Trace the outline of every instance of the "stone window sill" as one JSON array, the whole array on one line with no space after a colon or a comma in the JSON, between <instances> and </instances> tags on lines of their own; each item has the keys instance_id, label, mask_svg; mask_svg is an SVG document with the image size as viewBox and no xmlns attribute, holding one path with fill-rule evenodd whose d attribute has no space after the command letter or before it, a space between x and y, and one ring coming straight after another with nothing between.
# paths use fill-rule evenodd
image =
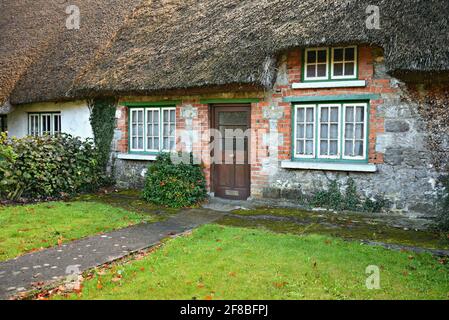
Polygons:
<instances>
[{"instance_id":1,"label":"stone window sill","mask_svg":"<svg viewBox=\"0 0 449 320\"><path fill-rule=\"evenodd\" d=\"M281 163L281 167L287 169L313 170L334 171L356 172L360 172L373 173L377 171L376 165L372 164L362 163L364 164L344 163L317 162L311 162L289 161L284 161Z\"/></svg>"},{"instance_id":2,"label":"stone window sill","mask_svg":"<svg viewBox=\"0 0 449 320\"><path fill-rule=\"evenodd\" d=\"M335 81L315 82L311 82L293 83L292 85L292 89L309 89L332 88L337 88L362 87L366 87L366 81L364 80L347 80L343 81Z\"/></svg>"},{"instance_id":3,"label":"stone window sill","mask_svg":"<svg viewBox=\"0 0 449 320\"><path fill-rule=\"evenodd\" d=\"M146 161L155 161L157 157L157 155L150 155L132 154L125 154L121 153L123 154L118 154L117 158L123 160L129 160Z\"/></svg>"}]
</instances>

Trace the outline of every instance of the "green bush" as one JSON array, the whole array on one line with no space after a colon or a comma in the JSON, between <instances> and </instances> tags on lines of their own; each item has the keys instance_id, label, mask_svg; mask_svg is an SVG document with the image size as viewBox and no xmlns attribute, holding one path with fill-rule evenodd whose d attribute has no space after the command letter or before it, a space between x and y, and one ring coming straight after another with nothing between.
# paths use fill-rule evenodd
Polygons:
<instances>
[{"instance_id":1,"label":"green bush","mask_svg":"<svg viewBox=\"0 0 449 320\"><path fill-rule=\"evenodd\" d=\"M352 178L349 178L346 183L346 190L344 194L341 193L340 186L336 180L330 180L327 190L320 191L313 195L310 200L310 205L316 207L320 207L339 211L343 210L367 212L372 213L379 213L389 206L389 202L381 195L376 195L373 200L369 198L362 200L362 198L357 192L356 184Z\"/></svg>"},{"instance_id":2,"label":"green bush","mask_svg":"<svg viewBox=\"0 0 449 320\"><path fill-rule=\"evenodd\" d=\"M0 137L0 198L15 201L22 197L39 200L48 198L59 197L66 194L72 194L84 191L92 191L99 187L103 180L102 171L98 163L98 152L91 140L84 141L69 135L65 135L34 137L30 136L20 139L14 138L8 139L4 133Z\"/></svg>"},{"instance_id":3,"label":"green bush","mask_svg":"<svg viewBox=\"0 0 449 320\"><path fill-rule=\"evenodd\" d=\"M200 165L196 165L189 163L173 164L169 153L164 153L159 155L155 163L150 165L148 169L143 195L145 200L154 204L164 206L176 208L195 206L206 199L207 195L206 184L203 171Z\"/></svg>"}]
</instances>

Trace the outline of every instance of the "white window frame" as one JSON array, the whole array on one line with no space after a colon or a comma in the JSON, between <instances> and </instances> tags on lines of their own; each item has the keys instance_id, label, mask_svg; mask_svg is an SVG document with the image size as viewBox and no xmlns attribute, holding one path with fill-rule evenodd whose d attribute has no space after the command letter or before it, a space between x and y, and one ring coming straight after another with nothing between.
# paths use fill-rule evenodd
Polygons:
<instances>
[{"instance_id":1,"label":"white window frame","mask_svg":"<svg viewBox=\"0 0 449 320\"><path fill-rule=\"evenodd\" d=\"M369 141L368 136L368 103L347 103L343 105L343 117L342 126L343 124L342 132L343 136L341 144L342 144L342 158L346 160L367 160L367 150ZM345 148L346 144L345 142L346 140L345 133L346 135L346 107L354 107L354 111L358 107L364 107L364 130L363 141L363 156L346 156ZM355 137L352 142L355 144ZM354 128L355 131L355 125Z\"/></svg>"},{"instance_id":2,"label":"white window frame","mask_svg":"<svg viewBox=\"0 0 449 320\"><path fill-rule=\"evenodd\" d=\"M340 104L318 104L318 111L317 124L318 128L317 153L318 159L340 159L341 157L341 111L342 105ZM338 114L337 131L338 135L337 144L337 155L333 156L329 155L322 155L320 154L321 146L321 109L324 108L330 108L337 107L338 109ZM329 120L330 120L330 114L329 116ZM328 137L328 142L330 138ZM329 126L329 130L330 132L330 128ZM328 148L330 148L329 145Z\"/></svg>"},{"instance_id":3,"label":"white window frame","mask_svg":"<svg viewBox=\"0 0 449 320\"><path fill-rule=\"evenodd\" d=\"M130 125L129 141L130 151L135 152L144 152L145 150L146 131L145 127L146 123L145 118L146 117L144 108L133 108L130 110L129 127ZM140 136L139 137L138 130L138 115L136 118L136 122L137 128L136 135L133 135L133 113L139 113L137 112L142 112L143 124L142 122L143 130L143 134L142 138L143 138L142 148L134 148L133 143L133 138L136 137L137 147L138 145L138 140Z\"/></svg>"},{"instance_id":4,"label":"white window frame","mask_svg":"<svg viewBox=\"0 0 449 320\"><path fill-rule=\"evenodd\" d=\"M28 115L28 135L33 136L41 136L44 134L43 129L43 122L45 117L50 117L50 130L45 132L45 134L49 134L51 135L58 134L62 132L62 116L60 112L47 112L43 113L31 112ZM32 128L32 118L37 122L37 132L34 132ZM59 131L55 131L55 118L59 118Z\"/></svg>"},{"instance_id":5,"label":"white window frame","mask_svg":"<svg viewBox=\"0 0 449 320\"><path fill-rule=\"evenodd\" d=\"M148 153L152 154L162 152L169 152L173 150L163 149L163 142L164 136L163 127L164 129L163 115L164 111L175 112L174 131L175 150L176 148L177 131L176 124L177 126L176 113L176 107L148 107L136 108L132 107L134 108L130 108L129 115L129 152ZM148 116L148 111L158 111L159 117L159 144L158 149L148 149L148 122L147 120ZM133 112L143 111L143 148L133 148L133 144L132 140L134 136L132 134L132 128L133 124L132 120Z\"/></svg>"},{"instance_id":6,"label":"white window frame","mask_svg":"<svg viewBox=\"0 0 449 320\"><path fill-rule=\"evenodd\" d=\"M144 123L144 131L145 141L144 145L145 151L150 152L159 152L161 148L161 126L162 124L160 123L161 117L161 108L145 108ZM152 111L154 116L154 111L158 112L159 123L157 124L159 125L158 136L159 142L158 149L149 149L148 146L148 131L147 133L148 127L148 111Z\"/></svg>"},{"instance_id":7,"label":"white window frame","mask_svg":"<svg viewBox=\"0 0 449 320\"><path fill-rule=\"evenodd\" d=\"M314 159L316 156L316 125L317 121L316 116L316 105L314 104L310 104L308 105L295 105L294 108L294 135L293 133L294 141L294 158L301 159ZM297 139L298 113L298 109L305 109L305 113L304 114L305 120L307 116L306 111L309 107L313 109L314 116L313 127L313 154L311 155L301 155L297 153L298 149ZM307 129L305 126L304 133L304 134L306 138ZM307 121L304 122L305 125L307 125ZM308 139L304 138L303 140L305 141Z\"/></svg>"},{"instance_id":8,"label":"white window frame","mask_svg":"<svg viewBox=\"0 0 449 320\"><path fill-rule=\"evenodd\" d=\"M164 111L169 111L169 116L170 118L170 111L175 111L174 133L173 139L174 137L175 150L176 148L176 108L174 107L167 107L165 108L160 108L160 119L161 123L160 130L161 135L160 144L160 150L163 152L169 152L173 150L163 148L163 139L164 141L163 129L164 125L163 118ZM166 136L169 138L172 136ZM169 118L169 123L170 123L170 119Z\"/></svg>"},{"instance_id":9,"label":"white window frame","mask_svg":"<svg viewBox=\"0 0 449 320\"><path fill-rule=\"evenodd\" d=\"M331 79L353 79L357 78L358 70L358 47L356 46L346 46L344 47L332 47L331 54ZM343 61L340 63L343 63L343 75L341 76L335 76L334 73L334 51L337 49L343 49ZM353 62L354 64L354 74L352 75L344 75L345 69L345 63L347 63L348 62ZM351 48L355 49L354 50L354 60L352 61L346 61L345 58L345 49L349 49Z\"/></svg>"},{"instance_id":10,"label":"white window frame","mask_svg":"<svg viewBox=\"0 0 449 320\"><path fill-rule=\"evenodd\" d=\"M304 58L304 80L307 81L317 81L328 80L329 78L329 48L327 47L317 47L315 48L309 48L305 49ZM308 54L311 50L316 52L324 50L327 51L326 52L326 75L322 77L308 77L307 74L307 67L312 64L308 63ZM317 53L315 63L313 63L313 65L318 65L318 55Z\"/></svg>"}]
</instances>

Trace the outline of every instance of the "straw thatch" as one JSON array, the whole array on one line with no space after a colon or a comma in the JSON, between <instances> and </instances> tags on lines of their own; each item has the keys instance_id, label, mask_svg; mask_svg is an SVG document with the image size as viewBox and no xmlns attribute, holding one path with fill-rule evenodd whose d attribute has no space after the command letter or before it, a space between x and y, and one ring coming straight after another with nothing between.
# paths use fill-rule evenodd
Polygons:
<instances>
[{"instance_id":1,"label":"straw thatch","mask_svg":"<svg viewBox=\"0 0 449 320\"><path fill-rule=\"evenodd\" d=\"M123 21L142 0L2 0L0 4L0 106L10 95L11 103L20 103L59 100L68 98L66 94L80 69L92 59L97 51L111 39L116 31L123 25ZM81 25L79 30L67 30L66 25L66 9L68 5L76 5L80 8Z\"/></svg>"},{"instance_id":2,"label":"straw thatch","mask_svg":"<svg viewBox=\"0 0 449 320\"><path fill-rule=\"evenodd\" d=\"M274 77L276 65L275 60L279 52L294 47L356 43L377 45L384 48L387 68L390 73L449 71L449 31L448 24L449 0L406 0L402 1L380 0L224 0L147 0L120 31L117 37L76 81L74 94L112 94L147 93L164 90L233 84L250 84L261 87L269 87ZM381 30L371 30L366 27L367 5L379 5L381 17Z\"/></svg>"},{"instance_id":3,"label":"straw thatch","mask_svg":"<svg viewBox=\"0 0 449 320\"><path fill-rule=\"evenodd\" d=\"M425 74L448 78L449 66L449 53L448 0L182 0L74 0L69 2L80 6L82 13L82 29L76 32L66 30L60 20L66 17L62 9L62 17L53 17L54 11L61 15L61 8L44 5L49 1L5 0L0 5L0 78L0 100L13 89L11 103L21 103L107 95L146 94L171 90L202 90L226 85L235 88L257 88L270 87L276 74L277 60L281 52L296 47L353 43L379 46L384 49L387 71L395 75L412 74L419 79ZM367 5L380 6L381 30L371 30L366 28ZM35 26L30 22L28 8L22 3L39 3L44 16ZM41 48L34 54L30 47ZM8 18L12 14L16 15L14 19ZM2 43L7 42L5 51ZM52 0L57 3L66 0Z\"/></svg>"}]
</instances>

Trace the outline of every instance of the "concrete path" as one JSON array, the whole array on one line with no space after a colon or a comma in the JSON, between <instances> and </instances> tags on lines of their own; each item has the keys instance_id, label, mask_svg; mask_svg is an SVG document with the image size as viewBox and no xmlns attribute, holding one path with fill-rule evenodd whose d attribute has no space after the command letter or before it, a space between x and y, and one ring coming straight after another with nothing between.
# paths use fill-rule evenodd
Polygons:
<instances>
[{"instance_id":1,"label":"concrete path","mask_svg":"<svg viewBox=\"0 0 449 320\"><path fill-rule=\"evenodd\" d=\"M87 270L123 257L133 252L148 248L156 244L161 240L166 237L184 232L214 221L223 215L209 210L199 209L197 210L186 210L161 222L146 224L142 224L118 230L105 234L74 241L64 245L29 254L4 262L0 263L0 299L6 299L21 292L33 289L33 283L44 283L65 277L75 272L83 272Z\"/></svg>"}]
</instances>

